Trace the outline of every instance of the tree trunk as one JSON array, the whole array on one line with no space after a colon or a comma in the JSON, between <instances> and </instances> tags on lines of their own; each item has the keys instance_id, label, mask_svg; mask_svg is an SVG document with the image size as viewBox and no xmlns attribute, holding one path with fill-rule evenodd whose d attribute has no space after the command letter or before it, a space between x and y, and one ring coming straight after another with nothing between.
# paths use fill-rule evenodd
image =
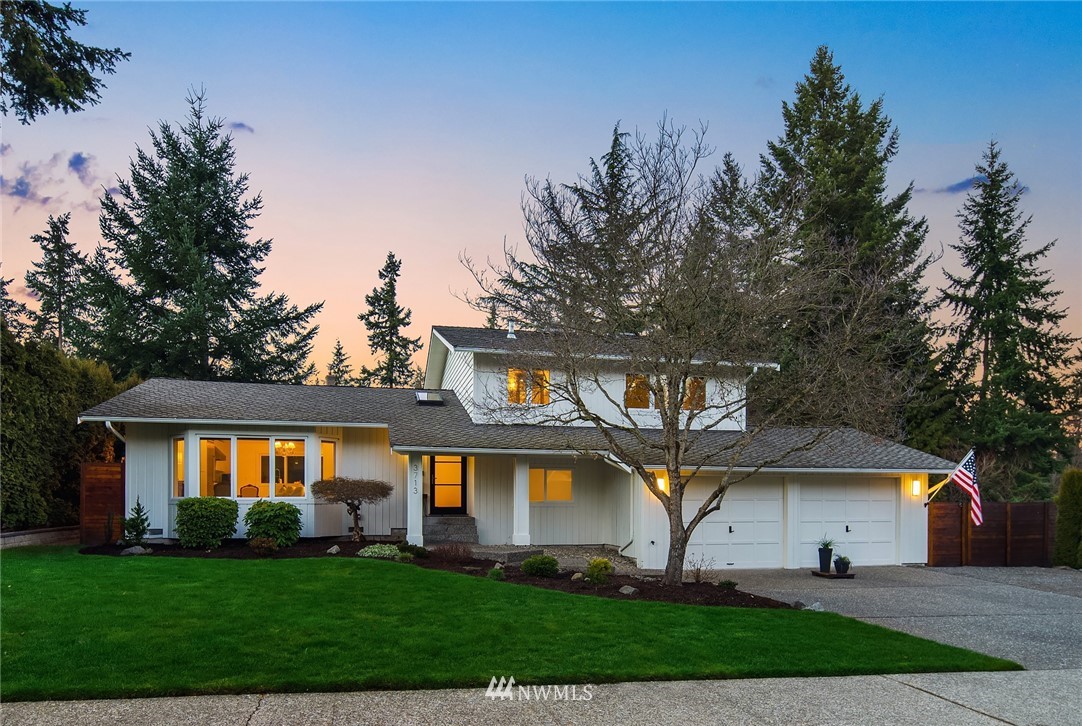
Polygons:
<instances>
[{"instance_id":1,"label":"tree trunk","mask_svg":"<svg viewBox=\"0 0 1082 726\"><path fill-rule=\"evenodd\" d=\"M360 514L359 507L351 511L353 522L353 536L352 538L354 542L362 542L364 539L360 523Z\"/></svg>"},{"instance_id":2,"label":"tree trunk","mask_svg":"<svg viewBox=\"0 0 1082 726\"><path fill-rule=\"evenodd\" d=\"M682 501L678 501L679 497L675 497L670 500L669 512L670 538L667 561L664 575L661 584L668 585L682 586L684 563L686 553L687 539L683 523L682 508Z\"/></svg>"}]
</instances>

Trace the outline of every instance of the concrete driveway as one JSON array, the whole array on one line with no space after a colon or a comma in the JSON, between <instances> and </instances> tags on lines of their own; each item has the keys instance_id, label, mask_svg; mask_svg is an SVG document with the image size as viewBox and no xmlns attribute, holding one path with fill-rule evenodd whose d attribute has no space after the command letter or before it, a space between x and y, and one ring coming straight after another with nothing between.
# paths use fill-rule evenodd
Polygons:
<instances>
[{"instance_id":1,"label":"concrete driveway","mask_svg":"<svg viewBox=\"0 0 1082 726\"><path fill-rule=\"evenodd\" d=\"M788 602L821 603L824 609L933 640L1012 660L1029 669L1082 669L1082 571L1040 568L935 568L929 567L853 567L854 580L837 580L815 577L807 570L751 570L728 573L742 590Z\"/></svg>"}]
</instances>

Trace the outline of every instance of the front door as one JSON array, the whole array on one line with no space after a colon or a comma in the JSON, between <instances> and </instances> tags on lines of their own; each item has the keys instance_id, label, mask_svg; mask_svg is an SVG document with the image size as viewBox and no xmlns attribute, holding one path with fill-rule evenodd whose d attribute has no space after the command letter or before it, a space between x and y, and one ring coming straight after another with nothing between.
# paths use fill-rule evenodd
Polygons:
<instances>
[{"instance_id":1,"label":"front door","mask_svg":"<svg viewBox=\"0 0 1082 726\"><path fill-rule=\"evenodd\" d=\"M431 489L430 493L431 515L463 515L467 514L466 499L466 458L454 456L432 456L431 460L430 477Z\"/></svg>"}]
</instances>

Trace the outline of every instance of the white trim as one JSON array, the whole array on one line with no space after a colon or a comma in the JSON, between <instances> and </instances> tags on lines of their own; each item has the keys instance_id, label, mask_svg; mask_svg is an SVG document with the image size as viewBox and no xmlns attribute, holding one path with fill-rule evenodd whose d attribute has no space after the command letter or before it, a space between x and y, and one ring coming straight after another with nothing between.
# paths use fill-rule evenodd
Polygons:
<instances>
[{"instance_id":1,"label":"white trim","mask_svg":"<svg viewBox=\"0 0 1082 726\"><path fill-rule=\"evenodd\" d=\"M78 421L83 422L111 421L120 422L176 424L195 425L222 426L251 425L256 426L277 426L282 427L299 426L339 427L358 428L388 428L389 424L385 423L362 423L323 421L240 420L228 419L194 419L162 418L82 416Z\"/></svg>"}]
</instances>

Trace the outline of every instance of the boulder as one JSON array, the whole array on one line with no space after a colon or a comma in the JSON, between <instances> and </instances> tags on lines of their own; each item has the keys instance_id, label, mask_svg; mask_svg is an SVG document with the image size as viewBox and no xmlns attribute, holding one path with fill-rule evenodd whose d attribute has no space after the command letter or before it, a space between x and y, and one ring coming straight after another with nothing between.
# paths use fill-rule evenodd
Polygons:
<instances>
[{"instance_id":1,"label":"boulder","mask_svg":"<svg viewBox=\"0 0 1082 726\"><path fill-rule=\"evenodd\" d=\"M496 562L493 569L502 570L505 568L504 563L500 562Z\"/></svg>"},{"instance_id":2,"label":"boulder","mask_svg":"<svg viewBox=\"0 0 1082 726\"><path fill-rule=\"evenodd\" d=\"M805 603L799 600L797 600L792 603L792 606L796 609L801 610L805 608Z\"/></svg>"},{"instance_id":3,"label":"boulder","mask_svg":"<svg viewBox=\"0 0 1082 726\"><path fill-rule=\"evenodd\" d=\"M120 554L124 556L130 556L150 554L153 551L149 548L145 548L141 546L134 546L124 549Z\"/></svg>"},{"instance_id":4,"label":"boulder","mask_svg":"<svg viewBox=\"0 0 1082 726\"><path fill-rule=\"evenodd\" d=\"M572 575L571 580L574 581L580 581L584 579L584 574L580 572L577 572Z\"/></svg>"},{"instance_id":5,"label":"boulder","mask_svg":"<svg viewBox=\"0 0 1082 726\"><path fill-rule=\"evenodd\" d=\"M630 596L636 595L639 591L639 589L628 585L620 587L619 592L622 594Z\"/></svg>"},{"instance_id":6,"label":"boulder","mask_svg":"<svg viewBox=\"0 0 1082 726\"><path fill-rule=\"evenodd\" d=\"M823 613L824 609L821 603L817 601L805 607L804 609Z\"/></svg>"},{"instance_id":7,"label":"boulder","mask_svg":"<svg viewBox=\"0 0 1082 726\"><path fill-rule=\"evenodd\" d=\"M335 555L340 553L341 549L339 545L334 545L327 550L327 554Z\"/></svg>"}]
</instances>

